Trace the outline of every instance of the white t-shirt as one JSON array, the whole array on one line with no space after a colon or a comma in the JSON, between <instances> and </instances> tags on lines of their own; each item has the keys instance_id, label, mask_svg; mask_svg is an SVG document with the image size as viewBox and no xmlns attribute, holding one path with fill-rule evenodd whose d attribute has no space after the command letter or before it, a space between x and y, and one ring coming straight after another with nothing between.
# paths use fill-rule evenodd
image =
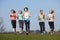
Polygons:
<instances>
[{"instance_id":1,"label":"white t-shirt","mask_svg":"<svg viewBox=\"0 0 60 40\"><path fill-rule=\"evenodd\" d=\"M29 18L30 15L29 12L24 12L24 16L25 20L30 20L30 16Z\"/></svg>"},{"instance_id":2,"label":"white t-shirt","mask_svg":"<svg viewBox=\"0 0 60 40\"><path fill-rule=\"evenodd\" d=\"M48 18L49 20L47 21L51 22L54 22L54 17L53 19L54 14L48 14Z\"/></svg>"}]
</instances>

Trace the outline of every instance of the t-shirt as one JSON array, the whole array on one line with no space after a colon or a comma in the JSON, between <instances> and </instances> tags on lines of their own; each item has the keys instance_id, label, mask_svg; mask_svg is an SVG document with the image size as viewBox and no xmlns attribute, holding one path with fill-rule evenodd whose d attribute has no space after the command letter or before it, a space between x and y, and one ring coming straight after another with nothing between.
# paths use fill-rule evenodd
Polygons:
<instances>
[{"instance_id":1,"label":"t-shirt","mask_svg":"<svg viewBox=\"0 0 60 40\"><path fill-rule=\"evenodd\" d=\"M53 14L48 14L48 18L49 20L48 21L50 22L54 22L53 16L55 15Z\"/></svg>"},{"instance_id":2,"label":"t-shirt","mask_svg":"<svg viewBox=\"0 0 60 40\"><path fill-rule=\"evenodd\" d=\"M28 12L25 12L24 15L24 20L25 20L29 21L30 19L30 17L28 16L30 16Z\"/></svg>"},{"instance_id":3,"label":"t-shirt","mask_svg":"<svg viewBox=\"0 0 60 40\"><path fill-rule=\"evenodd\" d=\"M11 20L16 20L16 14L12 14L11 12L10 17Z\"/></svg>"},{"instance_id":4,"label":"t-shirt","mask_svg":"<svg viewBox=\"0 0 60 40\"><path fill-rule=\"evenodd\" d=\"M18 20L23 20L23 16L20 14L18 14Z\"/></svg>"},{"instance_id":5,"label":"t-shirt","mask_svg":"<svg viewBox=\"0 0 60 40\"><path fill-rule=\"evenodd\" d=\"M38 18L40 18L39 22L44 22L44 15L40 15L40 17Z\"/></svg>"}]
</instances>

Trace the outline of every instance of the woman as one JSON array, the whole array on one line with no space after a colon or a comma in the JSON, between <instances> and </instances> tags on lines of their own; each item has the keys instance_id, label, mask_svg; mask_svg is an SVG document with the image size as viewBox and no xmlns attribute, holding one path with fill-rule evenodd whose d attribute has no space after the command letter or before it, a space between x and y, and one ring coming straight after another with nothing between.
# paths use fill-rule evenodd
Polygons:
<instances>
[{"instance_id":1,"label":"woman","mask_svg":"<svg viewBox=\"0 0 60 40\"><path fill-rule=\"evenodd\" d=\"M50 27L50 30L51 36L54 32L54 10L50 10L48 16L47 15L47 19L49 22L48 23Z\"/></svg>"},{"instance_id":2,"label":"woman","mask_svg":"<svg viewBox=\"0 0 60 40\"><path fill-rule=\"evenodd\" d=\"M28 36L28 34L30 30L30 14L27 7L25 7L24 10L24 18L26 29L26 33Z\"/></svg>"},{"instance_id":3,"label":"woman","mask_svg":"<svg viewBox=\"0 0 60 40\"><path fill-rule=\"evenodd\" d=\"M12 26L13 26L13 31L16 32L16 11L13 9L11 9L10 17Z\"/></svg>"},{"instance_id":4,"label":"woman","mask_svg":"<svg viewBox=\"0 0 60 40\"><path fill-rule=\"evenodd\" d=\"M19 13L17 17L19 21L17 22L19 22L20 32L18 33L22 33L23 31L23 16L24 16L21 10L18 11Z\"/></svg>"},{"instance_id":5,"label":"woman","mask_svg":"<svg viewBox=\"0 0 60 40\"><path fill-rule=\"evenodd\" d=\"M43 10L40 10L40 14L39 12L38 17L40 28L42 36L44 32L45 34L45 15L43 14Z\"/></svg>"}]
</instances>

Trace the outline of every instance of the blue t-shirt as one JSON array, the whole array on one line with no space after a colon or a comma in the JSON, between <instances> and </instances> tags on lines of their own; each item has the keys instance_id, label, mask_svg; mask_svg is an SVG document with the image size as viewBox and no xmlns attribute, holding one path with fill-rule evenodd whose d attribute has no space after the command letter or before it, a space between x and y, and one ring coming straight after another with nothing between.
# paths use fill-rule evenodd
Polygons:
<instances>
[{"instance_id":1,"label":"blue t-shirt","mask_svg":"<svg viewBox=\"0 0 60 40\"><path fill-rule=\"evenodd\" d=\"M23 16L20 14L18 14L18 20L23 20Z\"/></svg>"},{"instance_id":2,"label":"blue t-shirt","mask_svg":"<svg viewBox=\"0 0 60 40\"><path fill-rule=\"evenodd\" d=\"M31 18L27 17L26 16L25 21L29 22L27 21L30 21L30 19Z\"/></svg>"}]
</instances>

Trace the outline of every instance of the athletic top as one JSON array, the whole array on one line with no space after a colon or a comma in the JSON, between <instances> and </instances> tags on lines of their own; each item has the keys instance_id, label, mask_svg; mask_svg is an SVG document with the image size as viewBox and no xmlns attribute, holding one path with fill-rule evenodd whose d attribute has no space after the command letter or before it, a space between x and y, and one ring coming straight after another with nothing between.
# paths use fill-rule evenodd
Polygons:
<instances>
[{"instance_id":1,"label":"athletic top","mask_svg":"<svg viewBox=\"0 0 60 40\"><path fill-rule=\"evenodd\" d=\"M53 19L54 14L48 14L48 21L50 22L54 22L54 17Z\"/></svg>"},{"instance_id":2,"label":"athletic top","mask_svg":"<svg viewBox=\"0 0 60 40\"><path fill-rule=\"evenodd\" d=\"M12 20L16 20L16 14L11 13L10 16L11 21Z\"/></svg>"},{"instance_id":3,"label":"athletic top","mask_svg":"<svg viewBox=\"0 0 60 40\"><path fill-rule=\"evenodd\" d=\"M24 12L24 20L25 20L29 21L30 20L30 16L29 12Z\"/></svg>"},{"instance_id":4,"label":"athletic top","mask_svg":"<svg viewBox=\"0 0 60 40\"><path fill-rule=\"evenodd\" d=\"M40 17L39 22L44 22L44 15L40 15L39 19Z\"/></svg>"},{"instance_id":5,"label":"athletic top","mask_svg":"<svg viewBox=\"0 0 60 40\"><path fill-rule=\"evenodd\" d=\"M23 20L23 16L20 14L18 14L18 20Z\"/></svg>"}]
</instances>

